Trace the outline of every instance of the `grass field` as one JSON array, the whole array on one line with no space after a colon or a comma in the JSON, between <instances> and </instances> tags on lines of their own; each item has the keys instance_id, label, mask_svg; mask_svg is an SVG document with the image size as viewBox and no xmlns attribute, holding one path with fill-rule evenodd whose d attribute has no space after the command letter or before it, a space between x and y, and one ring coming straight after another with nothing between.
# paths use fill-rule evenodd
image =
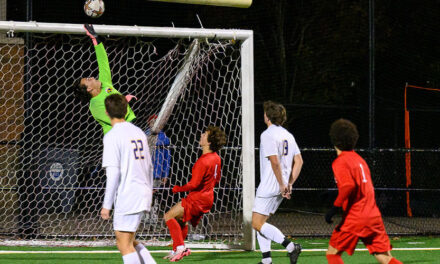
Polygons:
<instances>
[{"instance_id":1,"label":"grass field","mask_svg":"<svg viewBox=\"0 0 440 264\"><path fill-rule=\"evenodd\" d=\"M86 248L77 248L65 247L61 248L35 247L3 247L0 247L0 264L13 263L28 264L81 263L86 263L95 264L102 263L122 263L122 259L115 247ZM394 249L392 254L404 263L440 263L440 238L436 237L404 237L400 238L393 238L392 242ZM229 264L259 263L261 256L260 252L228 251L218 251L198 250L194 249L194 253L178 262L181 263L209 263ZM326 263L325 254L325 250L327 246L328 239L298 239L294 241L301 243L304 249L298 261L299 264L305 264ZM358 251L352 256L343 255L344 263L376 263L374 257L370 256L363 245L358 245ZM286 252L281 250L280 246L273 245L274 249L272 253L273 263L278 264L289 263ZM165 248L151 247L150 250L158 263L167 263L170 262L161 259L170 248Z\"/></svg>"}]
</instances>

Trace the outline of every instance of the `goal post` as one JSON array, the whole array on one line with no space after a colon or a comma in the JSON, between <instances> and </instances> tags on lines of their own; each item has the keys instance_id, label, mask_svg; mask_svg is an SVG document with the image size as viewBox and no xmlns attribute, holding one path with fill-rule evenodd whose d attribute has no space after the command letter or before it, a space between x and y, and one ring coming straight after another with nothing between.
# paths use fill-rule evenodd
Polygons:
<instances>
[{"instance_id":1,"label":"goal post","mask_svg":"<svg viewBox=\"0 0 440 264\"><path fill-rule=\"evenodd\" d=\"M195 63L199 49L199 43L197 39L194 39L189 47L189 49L184 61L183 66L179 70L173 82L166 98L160 110L156 120L151 129L153 133L157 133L161 131L166 124L178 99L184 90L191 78L191 65Z\"/></svg>"},{"instance_id":2,"label":"goal post","mask_svg":"<svg viewBox=\"0 0 440 264\"><path fill-rule=\"evenodd\" d=\"M410 107L409 100L414 99L409 96L409 91L429 92L421 96L419 94L419 101L421 97L423 101L422 105L423 104L427 104L429 105L427 96L429 96L433 99L438 99L434 95L440 93L440 89L411 85L406 82L404 89L404 126L405 148L406 149L405 156L405 170L406 182L405 184L406 188L410 188L412 185L412 169L413 171L412 162L412 153L411 151L414 146L411 143L411 132L410 111L420 111L424 112L422 108L417 110L417 107ZM411 201L410 192L409 189L406 193L406 211L408 217L413 217L413 209L411 206ZM417 126L414 130L423 130L423 128L417 129ZM428 137L424 136L418 135L418 137ZM425 109L426 112L429 112L429 109ZM439 101L435 100L435 105Z\"/></svg>"},{"instance_id":3,"label":"goal post","mask_svg":"<svg viewBox=\"0 0 440 264\"><path fill-rule=\"evenodd\" d=\"M134 123L146 131L161 132L170 140L152 147L152 156L162 159L166 149L170 159L168 182L155 187L153 209L142 221L138 234L147 244L166 245L170 238L162 218L165 211L182 198L181 194L172 195L171 189L174 184L183 185L190 179L192 166L201 153L198 143L201 132L209 125L220 126L227 134L227 145L219 152L222 159L222 180L216 190L214 206L202 219L199 226L189 231L188 243L199 247L255 249L255 238L251 224L251 213L255 189L255 172L253 66L253 32L249 30L236 30L94 25L95 31L101 36L109 58L113 84L120 93L137 96L130 104L137 117ZM1 244L13 243L38 245L42 238L51 245L71 243L90 245L112 243L113 234L110 222L98 219L105 187L105 172L101 169L102 141L102 130L90 113L87 104L82 104L73 99L70 87L78 77L96 76L98 72L92 44L85 34L82 24L0 21L0 33L20 37L22 33L32 34L32 43L16 44L9 42L0 43L1 68L0 75L0 108L5 115L0 120L0 194L0 226ZM152 115L159 116L152 128L148 121Z\"/></svg>"}]
</instances>

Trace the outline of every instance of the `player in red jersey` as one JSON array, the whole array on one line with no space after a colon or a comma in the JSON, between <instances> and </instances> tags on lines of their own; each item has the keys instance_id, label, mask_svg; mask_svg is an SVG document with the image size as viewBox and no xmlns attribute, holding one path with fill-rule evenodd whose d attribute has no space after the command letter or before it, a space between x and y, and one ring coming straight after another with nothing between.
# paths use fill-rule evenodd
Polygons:
<instances>
[{"instance_id":1,"label":"player in red jersey","mask_svg":"<svg viewBox=\"0 0 440 264\"><path fill-rule=\"evenodd\" d=\"M382 220L381 214L376 204L374 188L372 182L369 168L364 159L353 150L357 142L359 135L356 126L348 120L343 119L339 119L332 124L330 130L330 137L338 156L333 162L332 167L335 179L339 193L332 207L325 216L326 223L332 223L332 218L337 212L342 210L343 214L341 223L336 226L330 239L326 256L329 264L339 264L344 263L341 256L344 251L351 255L353 254L359 239L360 239L379 263L388 264L402 264L397 259L393 258L390 252L392 248Z\"/></svg>"},{"instance_id":2,"label":"player in red jersey","mask_svg":"<svg viewBox=\"0 0 440 264\"><path fill-rule=\"evenodd\" d=\"M190 254L190 249L185 247L184 240L186 237L188 230L187 222L190 222L195 227L205 213L209 212L213 204L214 198L214 187L219 183L221 176L221 159L217 153L226 142L226 135L219 127L209 126L201 136L199 144L202 148L202 156L197 160L192 169L192 178L185 186L174 186L172 190L174 193L190 191L188 195L175 205L164 215L164 219L169 230L173 243L173 251L168 255L164 257L172 262L177 261Z\"/></svg>"}]
</instances>

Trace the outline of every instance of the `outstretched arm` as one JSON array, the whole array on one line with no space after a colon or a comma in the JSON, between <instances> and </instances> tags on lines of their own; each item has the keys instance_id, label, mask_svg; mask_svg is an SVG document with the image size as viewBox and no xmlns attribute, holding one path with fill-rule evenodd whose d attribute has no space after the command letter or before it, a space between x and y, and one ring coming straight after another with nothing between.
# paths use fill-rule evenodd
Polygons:
<instances>
[{"instance_id":1,"label":"outstretched arm","mask_svg":"<svg viewBox=\"0 0 440 264\"><path fill-rule=\"evenodd\" d=\"M86 30L86 34L90 37L94 45L95 46L99 44L100 42L98 38L98 36L94 29L93 25L91 24L84 24L84 29Z\"/></svg>"},{"instance_id":2,"label":"outstretched arm","mask_svg":"<svg viewBox=\"0 0 440 264\"><path fill-rule=\"evenodd\" d=\"M99 71L99 79L102 83L104 88L107 87L112 86L111 73L107 54L103 45L98 38L98 36L93 27L93 25L89 24L85 24L84 27L86 31L86 33L91 39L94 45L98 63Z\"/></svg>"},{"instance_id":3,"label":"outstretched arm","mask_svg":"<svg viewBox=\"0 0 440 264\"><path fill-rule=\"evenodd\" d=\"M190 191L196 189L200 184L203 178L206 168L201 163L197 161L192 170L192 177L190 181L186 185L182 186L174 186L172 190L173 192L174 193Z\"/></svg>"}]
</instances>

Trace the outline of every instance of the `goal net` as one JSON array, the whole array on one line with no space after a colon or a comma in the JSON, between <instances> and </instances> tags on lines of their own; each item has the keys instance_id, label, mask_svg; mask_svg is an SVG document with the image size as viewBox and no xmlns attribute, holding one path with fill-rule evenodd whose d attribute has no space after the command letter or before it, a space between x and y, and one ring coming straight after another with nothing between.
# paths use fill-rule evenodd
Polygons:
<instances>
[{"instance_id":1,"label":"goal net","mask_svg":"<svg viewBox=\"0 0 440 264\"><path fill-rule=\"evenodd\" d=\"M168 245L170 238L162 216L186 194L174 194L170 191L174 185L183 185L191 179L191 167L202 153L198 143L201 134L208 125L220 126L227 133L227 144L219 153L222 159L222 176L220 184L215 190L215 201L212 210L204 216L196 228L190 228L187 240L203 247L253 247L249 214L254 190L253 179L253 131L252 42L252 33L248 31L209 30L104 26L97 25L96 29L107 51L112 75L113 87L123 94L136 96L129 104L137 117L134 123L148 134L153 159L155 180L152 210L143 219L136 235L148 244ZM51 245L61 242L85 244L113 244L112 221L103 221L99 216L104 194L106 177L101 165L103 131L89 111L88 105L75 99L72 90L73 82L82 77L98 77L98 67L92 43L84 33L81 25L14 22L0 22L0 29L19 38L4 40L0 45L1 70L0 75L0 143L0 242L20 241L38 243L45 241Z\"/></svg>"}]
</instances>

